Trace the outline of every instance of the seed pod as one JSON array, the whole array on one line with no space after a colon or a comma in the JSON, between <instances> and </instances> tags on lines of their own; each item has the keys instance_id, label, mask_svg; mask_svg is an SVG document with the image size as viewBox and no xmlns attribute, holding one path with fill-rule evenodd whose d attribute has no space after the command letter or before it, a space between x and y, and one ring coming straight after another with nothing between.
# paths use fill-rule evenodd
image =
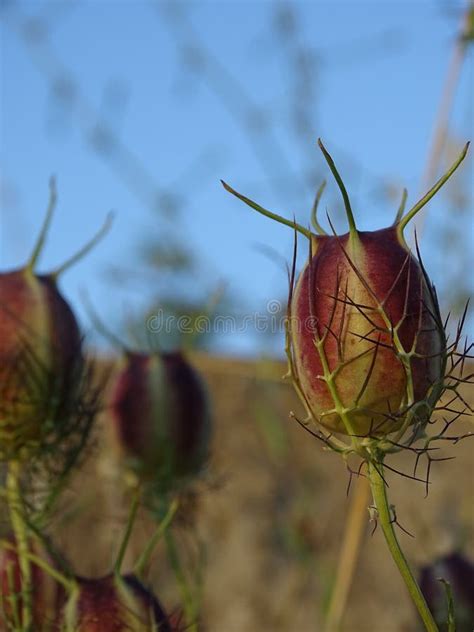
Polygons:
<instances>
[{"instance_id":1,"label":"seed pod","mask_svg":"<svg viewBox=\"0 0 474 632\"><path fill-rule=\"evenodd\" d=\"M299 278L290 302L289 336L291 340L295 376L302 394L313 417L331 432L360 436L378 436L390 433L407 423L425 423L441 393L446 361L446 342L435 291L422 266L412 255L406 245L403 234L404 227L425 202L420 203L403 216L406 194L392 227L373 232L362 232L357 230L348 195L331 157L320 142L320 146L341 190L350 230L343 236L310 235L310 259Z\"/></svg>"},{"instance_id":2,"label":"seed pod","mask_svg":"<svg viewBox=\"0 0 474 632\"><path fill-rule=\"evenodd\" d=\"M82 351L82 339L76 319L70 307L57 288L56 282L60 273L85 254L97 241L108 227L107 225L84 247L68 261L50 274L37 275L35 269L51 220L56 198L54 182L51 182L51 199L44 223L32 255L24 268L0 274L0 460L26 460L33 454L56 450L55 459L59 460L56 448L60 439L70 443L74 427L79 435L87 424L81 419L88 416L84 398L85 363Z\"/></svg>"},{"instance_id":3,"label":"seed pod","mask_svg":"<svg viewBox=\"0 0 474 632\"><path fill-rule=\"evenodd\" d=\"M16 629L14 624L17 619L22 620L22 585L20 565L16 549L3 546L0 550L0 630ZM34 629L41 631L51 629L51 624L54 620L57 609L64 597L64 592L61 586L47 573L32 561L31 565L32 579L32 610ZM31 553L46 561L51 566L55 566L46 552L35 543L30 546ZM14 540L10 539L7 543L14 546Z\"/></svg>"},{"instance_id":4,"label":"seed pod","mask_svg":"<svg viewBox=\"0 0 474 632\"><path fill-rule=\"evenodd\" d=\"M57 632L134 632L172 632L167 616L155 596L139 582L137 578L132 575L120 576L109 575L99 579L92 579L76 578L76 587L67 602L59 618L57 626Z\"/></svg>"},{"instance_id":5,"label":"seed pod","mask_svg":"<svg viewBox=\"0 0 474 632\"><path fill-rule=\"evenodd\" d=\"M151 481L164 490L185 478L196 475L205 464L208 454L211 422L206 392L200 377L179 352L172 353L152 354L127 353L110 392L110 409L116 441L122 454L133 471L143 480Z\"/></svg>"},{"instance_id":6,"label":"seed pod","mask_svg":"<svg viewBox=\"0 0 474 632\"><path fill-rule=\"evenodd\" d=\"M53 277L35 275L28 267L21 270L0 274L0 448L7 458L16 454L24 447L38 444L54 425L71 414L70 405L76 402L83 363L80 332L74 314L58 290Z\"/></svg>"},{"instance_id":7,"label":"seed pod","mask_svg":"<svg viewBox=\"0 0 474 632\"><path fill-rule=\"evenodd\" d=\"M416 402L422 402L439 387L443 377L445 342L436 297L418 261L410 254L403 241L396 225L387 229L374 232L354 231L341 236L313 236L311 259L298 279L291 302L290 334L293 347L295 369L302 391L313 414L323 426L334 432L359 435L384 434L393 431L403 422L405 411Z\"/></svg>"},{"instance_id":8,"label":"seed pod","mask_svg":"<svg viewBox=\"0 0 474 632\"><path fill-rule=\"evenodd\" d=\"M424 566L420 573L420 588L441 632L447 632L448 602L446 591L440 579L441 578L447 581L451 587L457 632L472 632L472 627L474 623L474 563L456 552L442 557L432 564Z\"/></svg>"},{"instance_id":9,"label":"seed pod","mask_svg":"<svg viewBox=\"0 0 474 632\"><path fill-rule=\"evenodd\" d=\"M452 167L412 209L405 213L406 190L393 226L373 232L362 232L357 229L346 189L330 155L319 140L320 146L342 194L350 231L342 235L327 235L317 220L317 206L325 184L319 190L314 204L312 221L315 233L259 206L224 183L224 187L255 210L305 235L309 243L309 260L295 284L296 248L290 280L287 327L287 350L291 377L311 419L330 431L357 437L382 437L398 429L403 434L410 427L413 438L421 434L445 386L445 371L448 352L435 291L420 261L413 257L406 244L403 233L407 224L447 181L467 155L468 143ZM342 447L325 435L324 440L337 449L353 449L354 445Z\"/></svg>"}]
</instances>

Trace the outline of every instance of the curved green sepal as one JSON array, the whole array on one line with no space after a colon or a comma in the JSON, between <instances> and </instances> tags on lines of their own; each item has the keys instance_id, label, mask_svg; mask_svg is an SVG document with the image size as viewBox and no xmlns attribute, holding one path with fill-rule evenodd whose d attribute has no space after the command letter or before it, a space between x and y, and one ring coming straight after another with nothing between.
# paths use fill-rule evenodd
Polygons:
<instances>
[{"instance_id":1,"label":"curved green sepal","mask_svg":"<svg viewBox=\"0 0 474 632\"><path fill-rule=\"evenodd\" d=\"M95 246L106 234L110 229L113 222L114 214L109 212L104 223L98 232L94 235L92 239L85 244L82 248L50 274L50 275L54 280L67 269L73 265L91 251Z\"/></svg>"},{"instance_id":2,"label":"curved green sepal","mask_svg":"<svg viewBox=\"0 0 474 632\"><path fill-rule=\"evenodd\" d=\"M25 268L31 271L33 271L42 252L47 235L50 226L57 200L57 196L56 181L53 175L49 182L50 196L45 218L33 250Z\"/></svg>"},{"instance_id":3,"label":"curved green sepal","mask_svg":"<svg viewBox=\"0 0 474 632\"><path fill-rule=\"evenodd\" d=\"M348 194L342 179L329 152L327 151L320 138L318 140L318 144L322 152L337 183L343 198L347 218L349 226L349 230L352 237L357 235L357 229Z\"/></svg>"},{"instance_id":4,"label":"curved green sepal","mask_svg":"<svg viewBox=\"0 0 474 632\"><path fill-rule=\"evenodd\" d=\"M225 181L221 180L223 187L229 192L255 210L265 216L291 228L295 229L309 239L311 238L311 231L302 226L294 221L285 218L262 207L255 202L239 193L229 186Z\"/></svg>"},{"instance_id":5,"label":"curved green sepal","mask_svg":"<svg viewBox=\"0 0 474 632\"><path fill-rule=\"evenodd\" d=\"M393 226L397 225L400 221L402 217L405 210L408 193L407 189L405 188L404 188L402 193L402 197L396 216L392 225Z\"/></svg>"},{"instance_id":6,"label":"curved green sepal","mask_svg":"<svg viewBox=\"0 0 474 632\"><path fill-rule=\"evenodd\" d=\"M311 216L311 221L312 225L319 235L327 235L327 233L322 227L319 222L317 218L317 214L319 203L323 193L326 186L326 180L323 181L317 191L314 202L312 207Z\"/></svg>"},{"instance_id":7,"label":"curved green sepal","mask_svg":"<svg viewBox=\"0 0 474 632\"><path fill-rule=\"evenodd\" d=\"M402 235L405 228L408 223L434 196L438 192L454 173L466 156L469 148L470 142L467 142L459 156L453 164L448 170L435 184L404 216L398 221L398 232Z\"/></svg>"}]
</instances>

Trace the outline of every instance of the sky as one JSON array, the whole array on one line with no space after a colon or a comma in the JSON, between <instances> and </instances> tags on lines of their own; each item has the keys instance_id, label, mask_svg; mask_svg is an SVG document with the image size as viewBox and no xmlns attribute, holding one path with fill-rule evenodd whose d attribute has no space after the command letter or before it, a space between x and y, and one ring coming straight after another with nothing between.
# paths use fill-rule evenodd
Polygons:
<instances>
[{"instance_id":1,"label":"sky","mask_svg":"<svg viewBox=\"0 0 474 632\"><path fill-rule=\"evenodd\" d=\"M409 189L409 204L418 198L441 95L464 3L425 0L353 2L190 1L179 3L125 0L2 2L0 6L0 203L0 265L3 270L21 266L28 258L41 225L48 199L48 181L53 173L57 179L58 205L39 270L48 271L65 261L100 228L109 210L114 209L114 225L98 247L60 277L60 285L87 331L92 327L82 298L85 291L104 321L114 328L129 314L138 314L152 297L169 290L167 277L145 270L137 254L145 241L175 239L196 255L200 266L179 282L181 290L204 300L223 284L240 314L266 310L270 301L285 299L287 282L282 261L291 259L293 232L256 214L223 190L220 178L273 211L307 224L315 189L329 173L315 142L321 136L343 174L360 229L373 230L392 223L403 185ZM443 285L443 275L467 254L440 251L438 229L451 221L448 196L441 196L425 209L420 232L421 249L430 274ZM471 49L464 63L450 119L451 134L460 144L473 137L474 74ZM248 355L265 348L259 337L247 331L221 339L221 351ZM473 164L470 157L452 187L464 186L472 214L463 220L466 236L472 230ZM345 231L339 196L331 181L322 205L341 233ZM127 281L112 280L111 269L126 270ZM462 249L472 250L472 232ZM391 195L382 195L389 183Z\"/></svg>"}]
</instances>

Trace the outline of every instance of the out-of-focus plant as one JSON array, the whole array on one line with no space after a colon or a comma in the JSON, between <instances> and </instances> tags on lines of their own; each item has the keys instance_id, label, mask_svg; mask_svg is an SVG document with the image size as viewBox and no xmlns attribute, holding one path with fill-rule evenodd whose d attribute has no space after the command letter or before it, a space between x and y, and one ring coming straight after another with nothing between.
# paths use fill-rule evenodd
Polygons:
<instances>
[{"instance_id":1,"label":"out-of-focus plant","mask_svg":"<svg viewBox=\"0 0 474 632\"><path fill-rule=\"evenodd\" d=\"M55 563L43 545L36 540L28 539L28 558L32 564L31 574L32 578L31 602L32 610L32 622L34 629L43 632L51 631L58 610L64 598L64 586L57 580L58 574L55 569ZM22 609L25 589L16 542L14 537L1 542L0 555L0 629L9 631L23 628L24 622Z\"/></svg>"},{"instance_id":2,"label":"out-of-focus plant","mask_svg":"<svg viewBox=\"0 0 474 632\"><path fill-rule=\"evenodd\" d=\"M130 481L135 490L127 528L116 565L116 572L120 569L121 562L133 525L138 505L142 500L152 512L159 525L156 533L151 539L137 564L141 570L146 566L159 537L164 536L169 559L181 592L187 623L192 630L196 627L197 606L185 574L171 529L163 528L163 521L170 522L190 484L203 470L208 458L211 433L211 417L206 391L200 377L180 352L146 354L127 351L112 383L109 396L110 415L115 441L125 473L132 477Z\"/></svg>"},{"instance_id":3,"label":"out-of-focus plant","mask_svg":"<svg viewBox=\"0 0 474 632\"><path fill-rule=\"evenodd\" d=\"M150 484L152 491L162 494L179 487L202 470L208 458L211 423L208 398L201 378L186 360L181 352L174 352L147 354L127 352L117 373L110 391L110 414L115 441L126 468L135 474L138 480L146 486Z\"/></svg>"},{"instance_id":4,"label":"out-of-focus plant","mask_svg":"<svg viewBox=\"0 0 474 632\"><path fill-rule=\"evenodd\" d=\"M94 311L90 309L91 316L98 330L119 348L121 357L117 362L107 390L105 406L107 413L107 433L114 463L113 468L117 474L117 481L131 498L128 518L114 567L115 576L119 575L140 506L149 510L157 526L134 567L136 576L142 577L147 568L159 539L165 541L168 557L180 590L187 625L196 630L198 609L197 602L189 583L170 525L178 512L178 523L181 515L193 513L189 499L193 497L193 487L205 471L209 456L212 425L209 399L204 382L181 351L167 351L145 352L133 351L121 343L101 322ZM201 563L196 574L200 577Z\"/></svg>"},{"instance_id":5,"label":"out-of-focus plant","mask_svg":"<svg viewBox=\"0 0 474 632\"><path fill-rule=\"evenodd\" d=\"M120 576L114 573L102 578L94 579L74 578L71 582L70 597L66 602L58 618L55 629L59 632L119 632L133 631L138 632L173 632L167 616L155 596L133 575Z\"/></svg>"},{"instance_id":6,"label":"out-of-focus plant","mask_svg":"<svg viewBox=\"0 0 474 632\"><path fill-rule=\"evenodd\" d=\"M30 258L24 268L0 274L0 461L6 469L4 496L8 506L21 579L21 599L17 601L14 618L22 623L18 629L30 631L32 623L32 589L34 578L29 549L29 530L37 528L85 447L97 408L98 388L91 384L91 373L82 352L82 338L73 312L57 288L57 278L69 267L85 255L108 230L110 219L95 237L70 259L49 274L36 274L36 265L41 254L56 202L55 182L51 180L50 200L44 223Z\"/></svg>"},{"instance_id":7,"label":"out-of-focus plant","mask_svg":"<svg viewBox=\"0 0 474 632\"><path fill-rule=\"evenodd\" d=\"M289 365L289 375L306 409L307 418L299 423L347 461L352 454L359 457L369 479L373 495L375 516L381 525L389 548L427 630L436 631L437 626L399 545L394 528L397 519L387 497L384 469L398 471L384 461L387 456L403 450L412 451L416 456L416 464L423 455L428 459L426 486L431 464L436 459L431 455L433 441L459 440L447 434L453 422L465 412L453 408L454 401L466 405L458 389L465 380L463 370L468 348L461 348L462 320L454 342L448 344L435 290L418 255L418 261L409 251L404 236L406 226L448 180L466 156L468 145L445 175L409 210L405 212L406 190L392 226L375 232L362 232L357 229L348 193L332 159L320 140L319 145L341 191L350 230L345 235L326 234L317 217L317 208L324 184L318 192L312 215L313 232L296 223L270 212L223 183L225 188L255 210L292 228L295 233L294 261L290 274L290 290L288 302L286 349ZM309 260L296 282L297 233L306 236L309 244ZM430 432L432 415L440 409L453 414L439 432ZM450 397L447 404L438 404L441 396Z\"/></svg>"},{"instance_id":8,"label":"out-of-focus plant","mask_svg":"<svg viewBox=\"0 0 474 632\"><path fill-rule=\"evenodd\" d=\"M453 552L439 558L432 563L424 566L420 569L419 580L420 588L432 612L441 632L449 632L452 628L459 632L471 632L474 621L474 563L459 552Z\"/></svg>"},{"instance_id":9,"label":"out-of-focus plant","mask_svg":"<svg viewBox=\"0 0 474 632\"><path fill-rule=\"evenodd\" d=\"M44 244L56 201L55 184L52 180L50 202L44 223L33 252L26 267L0 274L0 459L4 462L30 462L37 457L41 460L54 459L56 470L60 461L63 467L74 459L74 453L81 447L92 419L87 367L82 350L82 337L72 310L57 288L57 278L69 267L88 252L108 229L109 220L91 242L53 272L46 274L37 274L35 269ZM65 451L64 462L58 456Z\"/></svg>"},{"instance_id":10,"label":"out-of-focus plant","mask_svg":"<svg viewBox=\"0 0 474 632\"><path fill-rule=\"evenodd\" d=\"M55 555L51 544L42 529L71 469L75 465L87 442L103 385L91 372L83 350L82 339L74 314L56 286L56 279L62 272L88 252L108 228L109 221L92 240L58 269L47 275L36 275L35 267L44 244L56 201L56 187L52 180L50 202L44 223L32 255L24 269L0 274L0 340L1 377L0 456L6 467L5 488L2 492L9 508L12 537L1 541L0 572L0 625L13 632L48 632L52 630L82 630L86 632L113 630L166 631L173 629L158 602L140 581L158 541L162 538L169 542L175 564L178 558L171 535L167 531L178 508L178 499L169 497L202 468L207 458L210 426L206 394L200 379L180 353L152 354L125 353L123 363L110 383L111 415L125 470L133 477L135 493L113 572L103 579L91 580L76 577L73 570ZM154 499L149 505L159 514L158 526L134 565L134 575L121 576L121 568L142 493Z\"/></svg>"}]
</instances>

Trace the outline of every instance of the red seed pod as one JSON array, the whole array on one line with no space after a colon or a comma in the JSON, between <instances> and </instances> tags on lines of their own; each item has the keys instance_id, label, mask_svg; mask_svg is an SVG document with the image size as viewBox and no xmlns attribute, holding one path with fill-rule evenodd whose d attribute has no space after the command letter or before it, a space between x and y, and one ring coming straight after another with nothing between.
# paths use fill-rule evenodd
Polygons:
<instances>
[{"instance_id":1,"label":"red seed pod","mask_svg":"<svg viewBox=\"0 0 474 632\"><path fill-rule=\"evenodd\" d=\"M10 539L7 545L13 545L0 547L0 630L6 630L15 629L15 621L22 620L22 577L17 553L14 547L14 540ZM39 631L51 629L51 625L54 620L57 610L64 598L64 592L61 586L45 571L31 560L32 586L32 617L34 629ZM54 567L53 563L46 551L36 544L31 544L30 552Z\"/></svg>"},{"instance_id":2,"label":"red seed pod","mask_svg":"<svg viewBox=\"0 0 474 632\"><path fill-rule=\"evenodd\" d=\"M76 401L82 368L81 336L74 314L58 290L53 277L35 275L29 267L21 270L0 274L0 450L7 455L13 455L28 444L38 443L55 420L68 415L70 403Z\"/></svg>"},{"instance_id":3,"label":"red seed pod","mask_svg":"<svg viewBox=\"0 0 474 632\"><path fill-rule=\"evenodd\" d=\"M130 466L140 478L152 482L162 488L168 488L184 478L197 474L205 464L208 454L211 423L206 391L201 379L180 352L154 354L127 353L111 389L110 398L110 408L115 436L120 450Z\"/></svg>"},{"instance_id":4,"label":"red seed pod","mask_svg":"<svg viewBox=\"0 0 474 632\"><path fill-rule=\"evenodd\" d=\"M290 333L293 349L295 370L303 393L310 409L321 425L335 432L358 435L383 434L393 431L403 422L405 411L416 402L421 402L439 390L444 374L445 339L435 294L418 261L409 253L397 225L377 232L353 232L340 236L313 236L311 259L299 277L291 301Z\"/></svg>"},{"instance_id":5,"label":"red seed pod","mask_svg":"<svg viewBox=\"0 0 474 632\"><path fill-rule=\"evenodd\" d=\"M316 209L325 184L319 190L314 204L312 222L316 233L268 211L223 183L226 189L257 211L292 228L306 237L309 243L309 260L295 284L296 248L290 282L287 327L287 351L291 376L310 418L330 431L357 437L382 437L398 429L403 434L411 425L414 437L421 433L445 387L445 371L448 354L444 329L435 292L420 261L411 254L405 242L403 232L407 224L453 174L466 155L469 143L452 167L417 204L404 214L406 191L392 227L372 232L357 231L347 191L330 155L319 140L320 146L342 194L349 226L349 233L328 235L317 221ZM337 449L353 449L355 444L348 447L324 435L323 440Z\"/></svg>"},{"instance_id":6,"label":"red seed pod","mask_svg":"<svg viewBox=\"0 0 474 632\"><path fill-rule=\"evenodd\" d=\"M85 254L97 241L106 229L107 225L85 247L59 268L50 274L36 275L35 267L43 246L52 216L56 198L55 187L52 181L50 203L44 224L30 260L24 268L0 274L0 460L25 459L55 442L52 437L69 438L72 425L78 426L77 416L82 414L85 367L82 351L82 339L76 319L70 307L57 288L56 282L60 273ZM69 423L74 416L75 422Z\"/></svg>"},{"instance_id":7,"label":"red seed pod","mask_svg":"<svg viewBox=\"0 0 474 632\"><path fill-rule=\"evenodd\" d=\"M173 632L165 612L156 598L134 575L128 575L123 577L111 575L98 579L90 579L76 578L76 586L62 611L56 628L57 632L68 632L72 630L76 632Z\"/></svg>"}]
</instances>

